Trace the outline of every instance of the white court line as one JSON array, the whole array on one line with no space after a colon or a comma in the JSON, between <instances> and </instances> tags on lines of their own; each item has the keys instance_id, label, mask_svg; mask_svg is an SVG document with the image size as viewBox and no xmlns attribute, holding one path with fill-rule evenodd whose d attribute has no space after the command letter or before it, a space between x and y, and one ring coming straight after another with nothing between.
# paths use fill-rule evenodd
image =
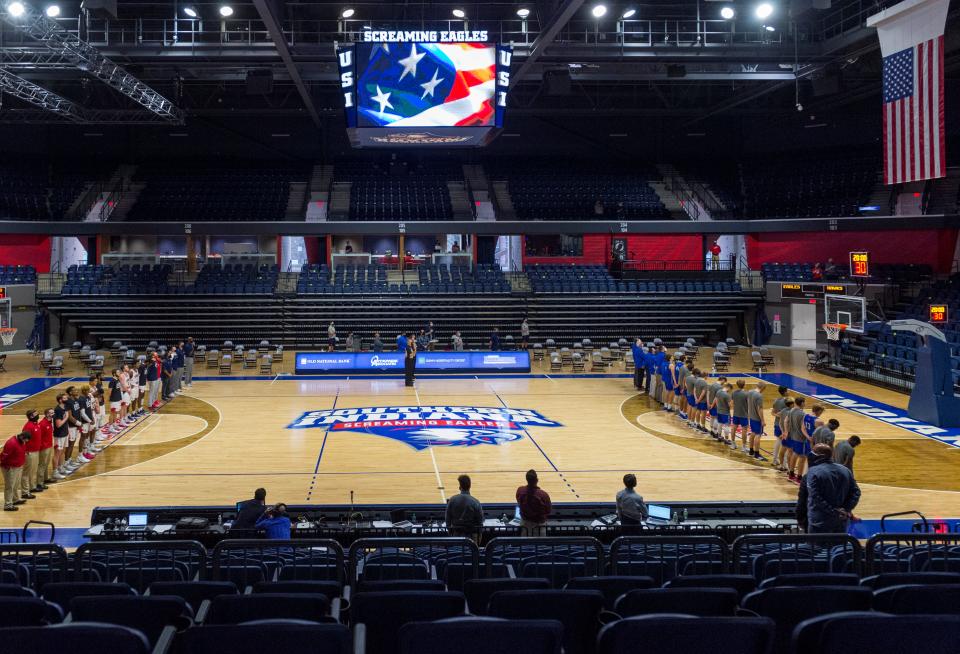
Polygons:
<instances>
[{"instance_id":1,"label":"white court line","mask_svg":"<svg viewBox=\"0 0 960 654\"><path fill-rule=\"evenodd\" d=\"M435 455L432 447L429 447L428 450L430 454L437 482L437 486L442 498L443 502L446 503L447 499ZM422 406L417 388L414 386L415 394L418 406Z\"/></svg>"}]
</instances>

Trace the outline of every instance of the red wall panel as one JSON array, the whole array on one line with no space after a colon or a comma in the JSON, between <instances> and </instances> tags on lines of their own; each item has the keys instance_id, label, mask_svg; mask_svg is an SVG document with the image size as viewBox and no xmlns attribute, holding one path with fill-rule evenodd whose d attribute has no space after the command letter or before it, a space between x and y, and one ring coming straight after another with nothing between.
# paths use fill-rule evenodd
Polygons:
<instances>
[{"instance_id":1,"label":"red wall panel","mask_svg":"<svg viewBox=\"0 0 960 654\"><path fill-rule=\"evenodd\" d=\"M628 258L636 260L692 260L697 261L701 259L702 239L700 235L626 235ZM524 265L531 265L539 263L548 264L608 264L612 239L621 237L616 234L591 234L583 236L583 257L523 257Z\"/></svg>"},{"instance_id":2,"label":"red wall panel","mask_svg":"<svg viewBox=\"0 0 960 654\"><path fill-rule=\"evenodd\" d=\"M814 232L755 234L747 237L747 249L750 266L756 268L765 263L807 263L824 262L831 257L840 267L847 266L849 251L865 250L870 252L873 263L904 263L929 264L938 272L946 273L950 271L958 234L958 229L926 230L906 230L893 230L844 232Z\"/></svg>"},{"instance_id":3,"label":"red wall panel","mask_svg":"<svg viewBox=\"0 0 960 654\"><path fill-rule=\"evenodd\" d=\"M5 235L0 237L0 264L7 265L32 265L38 273L48 273L50 269L51 247L51 240L49 236L25 235Z\"/></svg>"}]
</instances>

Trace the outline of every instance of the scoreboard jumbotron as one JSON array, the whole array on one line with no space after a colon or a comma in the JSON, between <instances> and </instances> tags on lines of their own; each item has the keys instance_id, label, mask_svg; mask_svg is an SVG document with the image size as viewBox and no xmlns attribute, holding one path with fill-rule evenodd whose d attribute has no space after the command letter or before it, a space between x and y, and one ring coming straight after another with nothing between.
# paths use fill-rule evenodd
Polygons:
<instances>
[{"instance_id":1,"label":"scoreboard jumbotron","mask_svg":"<svg viewBox=\"0 0 960 654\"><path fill-rule=\"evenodd\" d=\"M488 144L502 130L509 88L512 50L509 46L487 43L485 31L466 32L418 31L414 32L366 31L362 42L338 45L337 52L341 86L348 135L354 147L424 146L429 147L478 147Z\"/></svg>"}]
</instances>

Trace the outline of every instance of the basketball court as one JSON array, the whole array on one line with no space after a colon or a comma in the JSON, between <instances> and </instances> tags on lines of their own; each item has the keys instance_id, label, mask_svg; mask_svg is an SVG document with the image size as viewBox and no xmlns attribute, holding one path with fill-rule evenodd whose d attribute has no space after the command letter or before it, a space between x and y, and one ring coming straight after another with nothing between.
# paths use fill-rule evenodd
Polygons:
<instances>
[{"instance_id":1,"label":"basketball court","mask_svg":"<svg viewBox=\"0 0 960 654\"><path fill-rule=\"evenodd\" d=\"M326 504L359 503L441 503L457 490L456 476L471 474L474 493L482 502L510 502L527 469L534 468L555 502L611 502L625 472L637 473L640 491L649 501L781 501L795 499L798 488L768 464L755 462L689 430L642 395L637 395L621 365L610 374L550 374L536 365L530 375L419 377L416 388L405 388L400 377L201 377L187 393L136 425L89 464L15 513L2 515L2 526L19 526L28 519L49 520L59 527L87 527L93 506L227 505L250 496L257 486L267 487L271 501ZM840 420L839 439L857 433L865 442L856 452L855 472L864 494L857 514L869 519L897 511L918 510L936 518L960 515L960 454L954 442L960 434L914 423L905 417L906 396L859 383L807 372L802 352L778 351L775 372L765 374L768 411L779 382L827 407L824 417ZM28 408L52 406L56 389L84 381L82 377L42 378L34 369L36 359L20 354L9 357L2 392L4 434L16 433ZM407 431L322 420L336 411L344 419L391 418L390 407L410 413L427 406L431 416L452 419L445 432ZM454 419L469 418L479 410L520 416L508 435L458 425ZM735 358L731 374L751 377L746 353ZM712 353L702 348L698 361L707 361Z\"/></svg>"}]
</instances>

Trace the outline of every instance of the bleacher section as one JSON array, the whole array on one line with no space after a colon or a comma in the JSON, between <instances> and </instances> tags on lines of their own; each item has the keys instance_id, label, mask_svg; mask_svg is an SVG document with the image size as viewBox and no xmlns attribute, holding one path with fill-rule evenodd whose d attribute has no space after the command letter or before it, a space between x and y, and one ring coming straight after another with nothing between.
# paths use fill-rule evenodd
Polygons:
<instances>
[{"instance_id":1,"label":"bleacher section","mask_svg":"<svg viewBox=\"0 0 960 654\"><path fill-rule=\"evenodd\" d=\"M133 265L122 265L116 268L103 265L73 265L68 269L66 281L60 293L66 295L87 295L94 294L107 295L160 294L173 292L167 281L172 268L168 265L158 264L151 266Z\"/></svg>"},{"instance_id":2,"label":"bleacher section","mask_svg":"<svg viewBox=\"0 0 960 654\"><path fill-rule=\"evenodd\" d=\"M489 162L486 166L490 180L507 180L511 200L518 218L530 220L576 220L609 219L643 220L648 219L670 219L670 214L648 182L659 177L655 170L636 166L598 163L588 166L543 159L503 159ZM597 199L603 203L604 214L599 216L594 212Z\"/></svg>"},{"instance_id":3,"label":"bleacher section","mask_svg":"<svg viewBox=\"0 0 960 654\"><path fill-rule=\"evenodd\" d=\"M0 265L0 285L31 284L35 284L37 280L37 274L35 268L29 265Z\"/></svg>"},{"instance_id":4,"label":"bleacher section","mask_svg":"<svg viewBox=\"0 0 960 654\"><path fill-rule=\"evenodd\" d=\"M76 166L72 164L54 165L20 161L0 164L0 219L35 220L61 220L88 184L105 176L107 168L95 162L87 162Z\"/></svg>"},{"instance_id":5,"label":"bleacher section","mask_svg":"<svg viewBox=\"0 0 960 654\"><path fill-rule=\"evenodd\" d=\"M168 294L145 298L124 297L121 292L77 291L105 287L104 279L110 278L104 270L75 271L64 295L43 297L43 303L77 329L83 338L96 342L120 341L133 346L192 334L201 343L213 345L228 339L238 342L258 342L262 339L289 347L319 347L325 345L326 324L333 319L340 333L355 332L368 348L374 332L379 331L386 344L401 331L416 330L433 320L442 350L450 347L449 335L460 329L468 348L483 348L493 327L519 341L519 325L525 316L529 317L532 341L551 339L564 346L589 338L600 344L640 336L678 345L690 336L705 341L741 333L745 313L757 304L759 296L744 293L731 281L611 281L602 283L582 280L554 286L543 277L548 267L538 268L532 279L539 285L532 294L514 293L499 269L482 265L471 275L467 269L426 267L418 272L422 283L405 285L387 284L382 267L341 267L331 276L326 266L310 266L299 276L296 295L275 294L276 269L207 266L192 286L169 286ZM603 269L588 268L574 274L603 278Z\"/></svg>"},{"instance_id":6,"label":"bleacher section","mask_svg":"<svg viewBox=\"0 0 960 654\"><path fill-rule=\"evenodd\" d=\"M629 293L666 294L741 293L740 283L734 281L706 279L698 280L635 280L623 281L614 279L603 266L595 265L576 266L564 265L540 265L529 267L526 272L532 289L535 293Z\"/></svg>"},{"instance_id":7,"label":"bleacher section","mask_svg":"<svg viewBox=\"0 0 960 654\"><path fill-rule=\"evenodd\" d=\"M442 160L411 163L401 160L379 160L364 161L350 160L338 162L334 165L334 182L350 182L350 219L360 221L433 221L452 218L450 193L446 184L448 180L462 180L462 170L456 162L446 162Z\"/></svg>"},{"instance_id":8,"label":"bleacher section","mask_svg":"<svg viewBox=\"0 0 960 654\"><path fill-rule=\"evenodd\" d=\"M814 280L814 263L765 263L761 265L761 271L766 281L834 281L850 279L846 262L838 262L837 267L837 272L833 274L822 273L820 280ZM869 282L889 282L901 284L928 280L934 275L931 266L926 264L875 264Z\"/></svg>"},{"instance_id":9,"label":"bleacher section","mask_svg":"<svg viewBox=\"0 0 960 654\"><path fill-rule=\"evenodd\" d=\"M838 155L807 160L790 157L745 162L742 166L742 180L744 192L744 218L769 218L855 216L860 215L859 209L868 199L876 179L879 163L874 155L853 156Z\"/></svg>"},{"instance_id":10,"label":"bleacher section","mask_svg":"<svg viewBox=\"0 0 960 654\"><path fill-rule=\"evenodd\" d=\"M281 221L285 215L291 181L307 181L307 171L291 166L264 166L253 168L231 168L212 163L208 165L183 166L179 164L143 166L137 171L134 181L146 184L126 219L130 221Z\"/></svg>"}]
</instances>

